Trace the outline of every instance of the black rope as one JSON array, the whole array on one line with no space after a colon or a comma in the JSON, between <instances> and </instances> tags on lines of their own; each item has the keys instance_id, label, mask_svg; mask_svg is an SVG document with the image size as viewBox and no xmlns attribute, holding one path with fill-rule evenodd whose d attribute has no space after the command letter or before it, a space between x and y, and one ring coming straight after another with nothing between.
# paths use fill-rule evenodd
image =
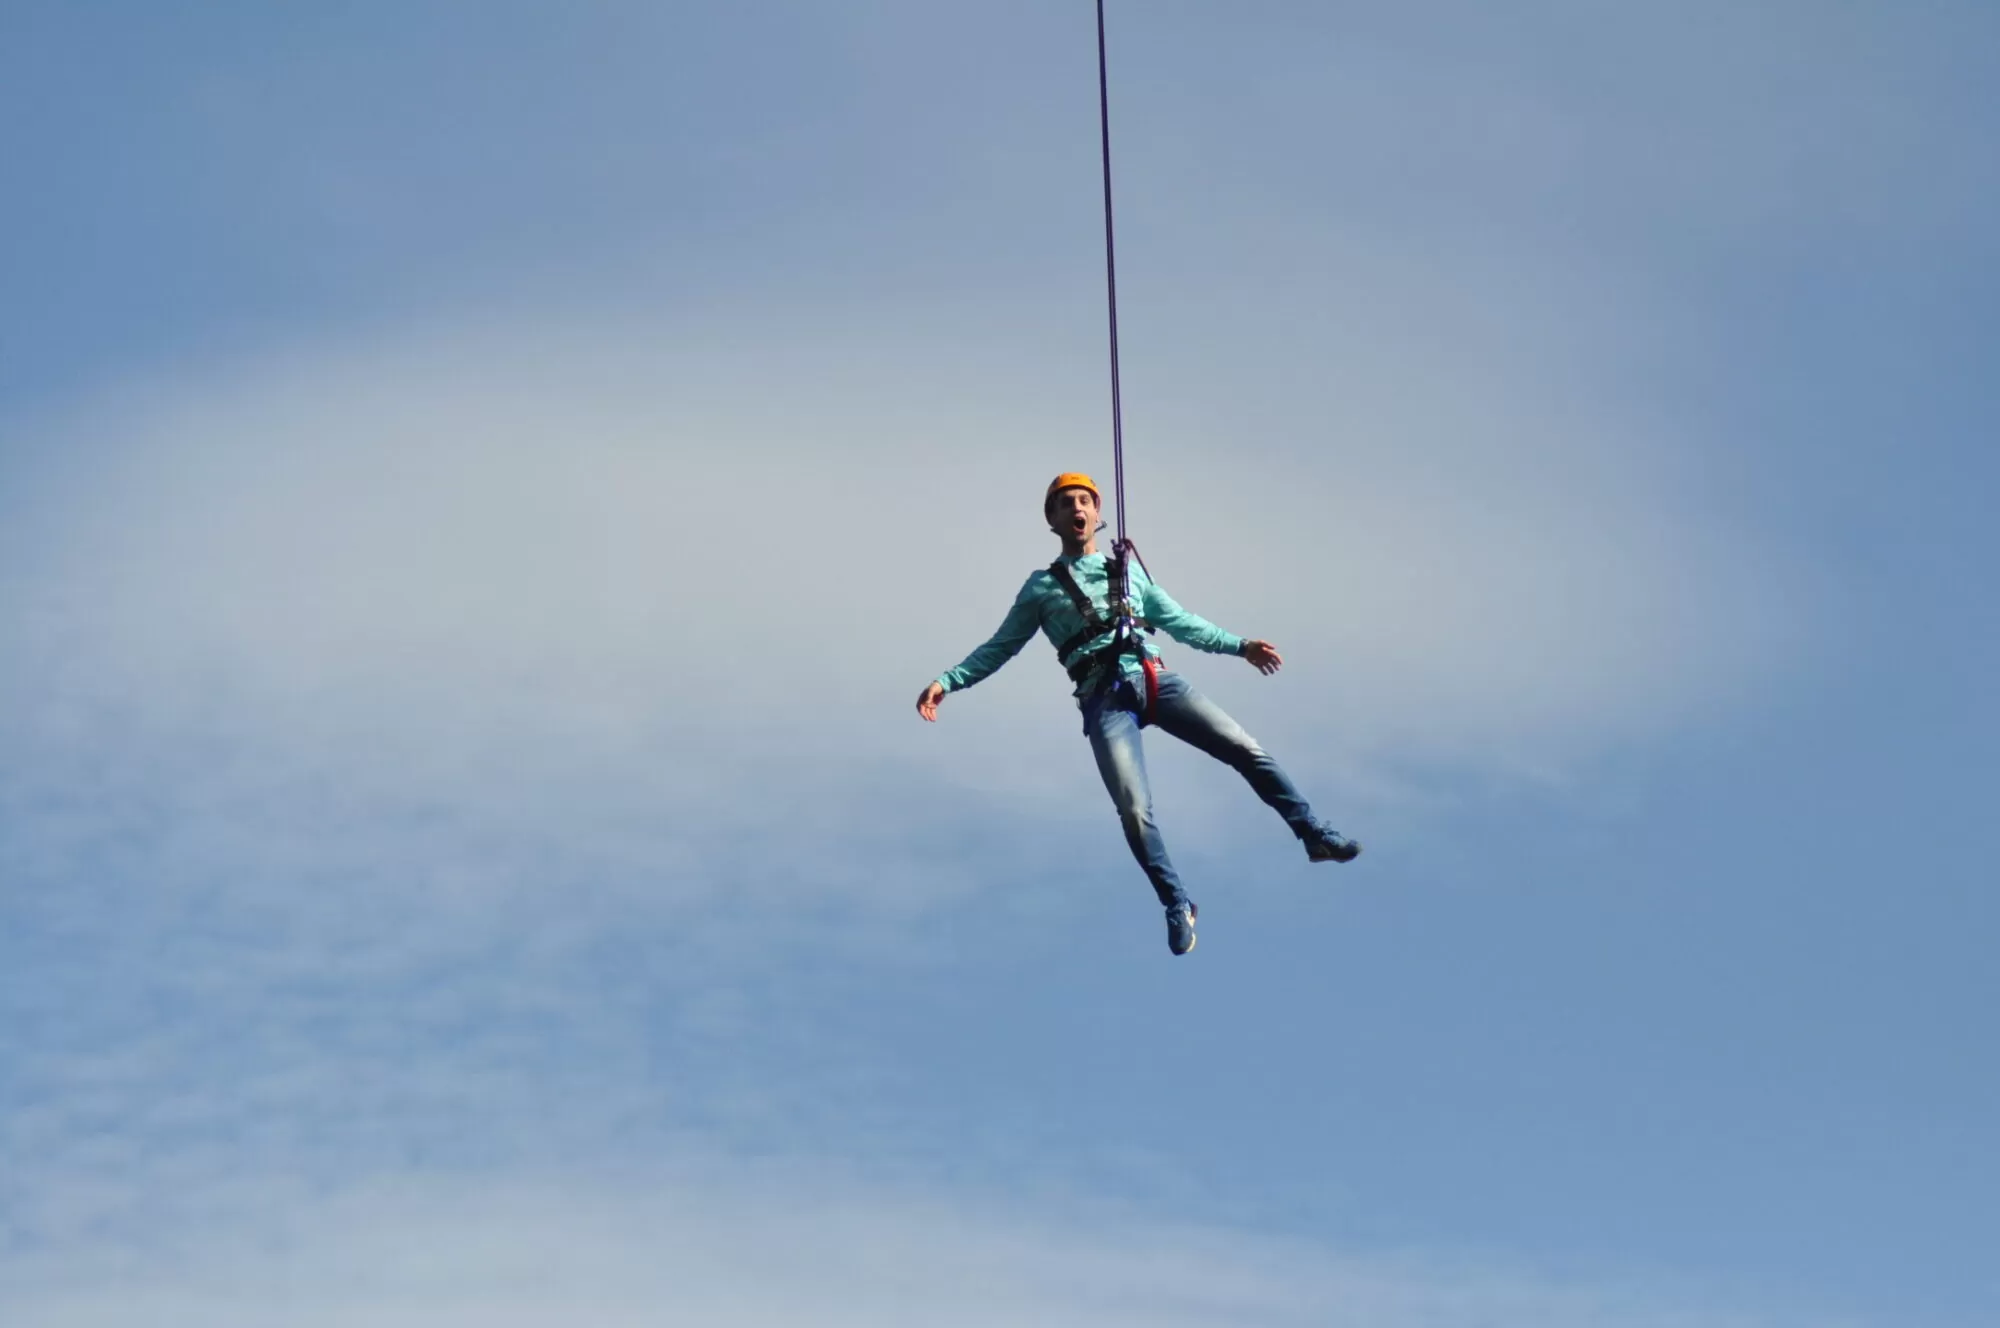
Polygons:
<instances>
[{"instance_id":1,"label":"black rope","mask_svg":"<svg viewBox=\"0 0 2000 1328\"><path fill-rule=\"evenodd\" d=\"M1117 506L1117 538L1113 553L1120 556L1126 544L1126 503L1122 446L1122 408L1119 360L1116 273L1109 129L1108 84L1105 37L1104 0L1097 0L1098 67L1100 91L1100 116L1109 329L1111 396L1114 454L1114 490Z\"/></svg>"}]
</instances>

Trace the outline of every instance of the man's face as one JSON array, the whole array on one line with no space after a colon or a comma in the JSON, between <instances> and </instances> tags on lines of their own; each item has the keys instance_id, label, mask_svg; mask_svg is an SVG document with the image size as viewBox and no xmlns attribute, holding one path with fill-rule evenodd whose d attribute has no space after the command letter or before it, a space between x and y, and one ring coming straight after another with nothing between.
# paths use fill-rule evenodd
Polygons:
<instances>
[{"instance_id":1,"label":"man's face","mask_svg":"<svg viewBox=\"0 0 2000 1328\"><path fill-rule=\"evenodd\" d=\"M1060 490L1050 504L1051 523L1055 531L1062 536L1079 540L1087 539L1095 530L1098 523L1098 506L1096 496L1091 490L1079 486Z\"/></svg>"}]
</instances>

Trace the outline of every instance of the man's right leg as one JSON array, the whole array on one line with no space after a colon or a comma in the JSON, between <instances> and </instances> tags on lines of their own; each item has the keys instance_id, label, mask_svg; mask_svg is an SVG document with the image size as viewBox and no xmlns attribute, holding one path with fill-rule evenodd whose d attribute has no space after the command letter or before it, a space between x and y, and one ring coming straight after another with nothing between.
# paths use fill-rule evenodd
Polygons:
<instances>
[{"instance_id":1,"label":"man's right leg","mask_svg":"<svg viewBox=\"0 0 2000 1328\"><path fill-rule=\"evenodd\" d=\"M1186 894L1170 861L1154 818L1137 716L1115 696L1087 701L1084 711L1084 727L1104 783L1117 810L1130 849L1151 882L1161 903L1171 909L1187 903Z\"/></svg>"},{"instance_id":2,"label":"man's right leg","mask_svg":"<svg viewBox=\"0 0 2000 1328\"><path fill-rule=\"evenodd\" d=\"M1175 673L1161 673L1155 719L1159 728L1238 770L1261 799L1276 810L1305 846L1311 861L1349 862L1360 853L1360 846L1314 816L1309 804L1282 768L1234 719Z\"/></svg>"}]
</instances>

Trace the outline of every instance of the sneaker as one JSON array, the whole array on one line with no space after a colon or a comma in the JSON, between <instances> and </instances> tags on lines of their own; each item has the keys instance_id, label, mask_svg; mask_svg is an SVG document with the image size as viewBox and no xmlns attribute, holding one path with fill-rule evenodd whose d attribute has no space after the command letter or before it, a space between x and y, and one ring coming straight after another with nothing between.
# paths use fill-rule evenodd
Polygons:
<instances>
[{"instance_id":1,"label":"sneaker","mask_svg":"<svg viewBox=\"0 0 2000 1328\"><path fill-rule=\"evenodd\" d=\"M1170 951L1176 955L1184 955L1193 950L1197 941L1195 926L1198 909L1192 900L1184 904L1169 907L1166 911Z\"/></svg>"},{"instance_id":2,"label":"sneaker","mask_svg":"<svg viewBox=\"0 0 2000 1328\"><path fill-rule=\"evenodd\" d=\"M1341 863L1350 862L1361 853L1361 844L1342 835L1326 824L1321 823L1316 826L1316 834L1304 840L1309 861L1316 863L1330 861Z\"/></svg>"}]
</instances>

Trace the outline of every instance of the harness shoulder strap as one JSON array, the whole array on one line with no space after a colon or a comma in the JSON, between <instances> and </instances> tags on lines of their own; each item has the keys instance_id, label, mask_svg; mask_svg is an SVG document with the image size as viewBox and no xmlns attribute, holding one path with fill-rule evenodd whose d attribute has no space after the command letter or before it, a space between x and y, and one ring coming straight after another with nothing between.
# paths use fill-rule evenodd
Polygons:
<instances>
[{"instance_id":1,"label":"harness shoulder strap","mask_svg":"<svg viewBox=\"0 0 2000 1328\"><path fill-rule=\"evenodd\" d=\"M1094 620L1101 621L1102 615L1079 585L1067 563L1059 559L1050 565L1049 572L1067 594L1079 614L1088 624Z\"/></svg>"},{"instance_id":2,"label":"harness shoulder strap","mask_svg":"<svg viewBox=\"0 0 2000 1328\"><path fill-rule=\"evenodd\" d=\"M1068 564L1059 559L1047 569L1067 595L1083 620L1083 626L1079 631L1057 646L1058 657L1067 668L1072 655L1085 644L1113 628L1077 582Z\"/></svg>"}]
</instances>

